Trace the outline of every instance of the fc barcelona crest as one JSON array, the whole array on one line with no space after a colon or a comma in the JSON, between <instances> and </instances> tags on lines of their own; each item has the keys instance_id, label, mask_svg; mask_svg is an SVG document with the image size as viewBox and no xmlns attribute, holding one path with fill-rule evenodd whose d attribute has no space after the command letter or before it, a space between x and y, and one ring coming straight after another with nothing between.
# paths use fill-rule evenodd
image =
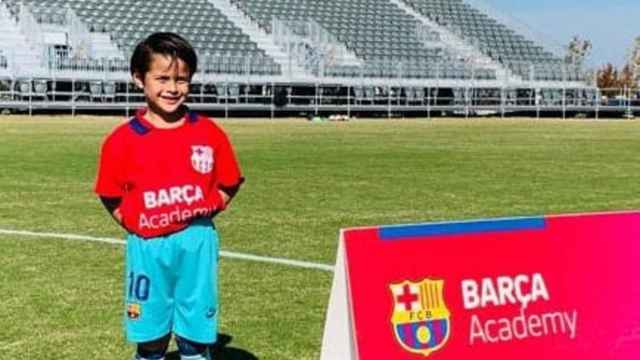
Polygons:
<instances>
[{"instance_id":1,"label":"fc barcelona crest","mask_svg":"<svg viewBox=\"0 0 640 360\"><path fill-rule=\"evenodd\" d=\"M198 172L202 174L207 174L211 172L213 168L214 160L214 154L213 149L209 146L192 146L192 153L191 160L193 168Z\"/></svg>"},{"instance_id":2,"label":"fc barcelona crest","mask_svg":"<svg viewBox=\"0 0 640 360\"><path fill-rule=\"evenodd\" d=\"M443 292L444 281L426 279L416 283L407 281L397 284L391 284L390 288L394 302L394 309L391 321L396 338L402 347L409 352L427 356L443 347L449 338L450 330L450 314L444 301Z\"/></svg>"},{"instance_id":3,"label":"fc barcelona crest","mask_svg":"<svg viewBox=\"0 0 640 360\"><path fill-rule=\"evenodd\" d=\"M141 309L142 311L140 304L134 303L130 303L127 307L127 316L132 320L137 320L140 318L141 314Z\"/></svg>"}]
</instances>

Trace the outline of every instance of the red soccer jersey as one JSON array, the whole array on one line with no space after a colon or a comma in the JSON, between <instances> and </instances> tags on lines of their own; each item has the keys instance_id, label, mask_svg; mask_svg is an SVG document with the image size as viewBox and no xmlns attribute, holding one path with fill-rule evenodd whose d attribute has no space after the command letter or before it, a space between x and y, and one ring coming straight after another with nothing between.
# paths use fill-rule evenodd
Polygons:
<instances>
[{"instance_id":1,"label":"red soccer jersey","mask_svg":"<svg viewBox=\"0 0 640 360\"><path fill-rule=\"evenodd\" d=\"M120 209L125 227L131 232L146 238L169 234L184 229L195 218L209 215L213 212L223 210L223 202L217 189L232 193L244 182L235 155L226 135L218 126L205 117L188 111L184 124L174 129L157 129L143 117L147 109L141 109L131 120L115 129L105 140L102 146L95 191L101 197L122 198Z\"/></svg>"}]
</instances>

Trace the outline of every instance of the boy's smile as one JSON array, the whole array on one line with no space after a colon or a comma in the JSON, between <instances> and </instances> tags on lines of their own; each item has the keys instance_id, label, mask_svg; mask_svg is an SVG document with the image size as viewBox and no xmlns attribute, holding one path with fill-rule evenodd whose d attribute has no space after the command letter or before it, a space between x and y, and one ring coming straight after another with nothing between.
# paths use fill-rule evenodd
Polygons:
<instances>
[{"instance_id":1,"label":"boy's smile","mask_svg":"<svg viewBox=\"0 0 640 360\"><path fill-rule=\"evenodd\" d=\"M146 114L146 118L151 122L158 127L172 127L178 125L183 121L184 112L182 107L188 95L191 75L189 67L180 59L162 55L153 54L149 68L142 79L141 73L134 75L137 84L143 88L147 103L149 108Z\"/></svg>"}]
</instances>

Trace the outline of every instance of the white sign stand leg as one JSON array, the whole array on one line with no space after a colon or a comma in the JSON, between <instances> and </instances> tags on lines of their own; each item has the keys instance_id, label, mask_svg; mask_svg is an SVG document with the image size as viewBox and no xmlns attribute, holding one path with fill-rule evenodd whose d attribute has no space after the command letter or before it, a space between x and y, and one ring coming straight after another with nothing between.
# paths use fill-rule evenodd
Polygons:
<instances>
[{"instance_id":1,"label":"white sign stand leg","mask_svg":"<svg viewBox=\"0 0 640 360\"><path fill-rule=\"evenodd\" d=\"M346 262L345 261L344 239L341 232L339 242L335 269L324 332L320 360L354 360L358 358L354 349L354 334L350 315L349 296L347 289Z\"/></svg>"}]
</instances>

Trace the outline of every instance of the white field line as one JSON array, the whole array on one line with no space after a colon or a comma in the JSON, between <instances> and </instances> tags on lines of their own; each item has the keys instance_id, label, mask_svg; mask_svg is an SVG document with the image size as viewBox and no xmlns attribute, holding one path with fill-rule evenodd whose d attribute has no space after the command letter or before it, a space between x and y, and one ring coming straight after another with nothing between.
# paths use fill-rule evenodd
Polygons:
<instances>
[{"instance_id":1,"label":"white field line","mask_svg":"<svg viewBox=\"0 0 640 360\"><path fill-rule=\"evenodd\" d=\"M287 266L332 272L334 267L330 265L282 258L261 256L249 254L233 252L221 250L219 255L227 258L284 265ZM126 241L114 238L99 237L71 234L57 233L37 232L17 230L0 229L0 234L21 236L26 237L54 238L56 239L73 240L93 242L98 242L119 245L124 245Z\"/></svg>"}]
</instances>

